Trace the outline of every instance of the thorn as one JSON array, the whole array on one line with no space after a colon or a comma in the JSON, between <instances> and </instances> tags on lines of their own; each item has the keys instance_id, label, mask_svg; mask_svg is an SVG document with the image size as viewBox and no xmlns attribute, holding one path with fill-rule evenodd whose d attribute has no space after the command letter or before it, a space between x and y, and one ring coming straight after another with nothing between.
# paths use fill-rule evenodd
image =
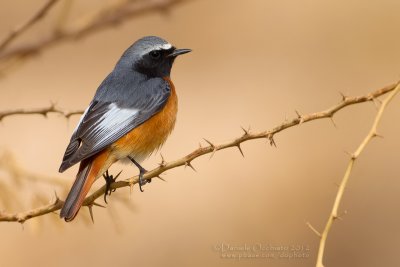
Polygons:
<instances>
[{"instance_id":1,"label":"thorn","mask_svg":"<svg viewBox=\"0 0 400 267\"><path fill-rule=\"evenodd\" d=\"M347 97L344 93L340 92L338 93L342 96L342 100L343 102L346 101Z\"/></svg>"},{"instance_id":2,"label":"thorn","mask_svg":"<svg viewBox=\"0 0 400 267\"><path fill-rule=\"evenodd\" d=\"M56 103L57 102L51 101L50 100L50 104L49 111L55 112L53 111L55 111Z\"/></svg>"},{"instance_id":3,"label":"thorn","mask_svg":"<svg viewBox=\"0 0 400 267\"><path fill-rule=\"evenodd\" d=\"M310 224L312 223L306 222L306 224L317 236L321 238L322 235L321 234L318 230L315 230L317 229Z\"/></svg>"},{"instance_id":4,"label":"thorn","mask_svg":"<svg viewBox=\"0 0 400 267\"><path fill-rule=\"evenodd\" d=\"M92 203L93 206L97 206L103 208L107 208L103 205L99 204L95 202Z\"/></svg>"},{"instance_id":5,"label":"thorn","mask_svg":"<svg viewBox=\"0 0 400 267\"><path fill-rule=\"evenodd\" d=\"M161 177L162 176L157 175L156 177L165 182L168 182L166 180Z\"/></svg>"},{"instance_id":6,"label":"thorn","mask_svg":"<svg viewBox=\"0 0 400 267\"><path fill-rule=\"evenodd\" d=\"M378 98L373 96L370 96L369 95L368 100L373 102L376 109L379 109L381 104L382 104L382 101Z\"/></svg>"},{"instance_id":7,"label":"thorn","mask_svg":"<svg viewBox=\"0 0 400 267\"><path fill-rule=\"evenodd\" d=\"M199 143L199 148L202 148L202 146L200 142Z\"/></svg>"},{"instance_id":8,"label":"thorn","mask_svg":"<svg viewBox=\"0 0 400 267\"><path fill-rule=\"evenodd\" d=\"M277 147L273 137L273 134L268 134L267 137L268 141L269 139L270 146L274 146Z\"/></svg>"},{"instance_id":9,"label":"thorn","mask_svg":"<svg viewBox=\"0 0 400 267\"><path fill-rule=\"evenodd\" d=\"M337 128L337 126L333 118L333 114L331 117L330 115L330 119L334 127Z\"/></svg>"},{"instance_id":10,"label":"thorn","mask_svg":"<svg viewBox=\"0 0 400 267\"><path fill-rule=\"evenodd\" d=\"M209 159L211 159L214 155L217 150L215 145L208 140L204 138L203 138L211 147L212 149L213 147L213 150L211 154Z\"/></svg>"},{"instance_id":11,"label":"thorn","mask_svg":"<svg viewBox=\"0 0 400 267\"><path fill-rule=\"evenodd\" d=\"M59 201L60 200L57 194L56 190L54 190L55 200L54 204L57 204Z\"/></svg>"},{"instance_id":12,"label":"thorn","mask_svg":"<svg viewBox=\"0 0 400 267\"><path fill-rule=\"evenodd\" d=\"M351 157L351 159L355 159L356 158L354 154L347 151L344 151L344 153L345 153Z\"/></svg>"},{"instance_id":13,"label":"thorn","mask_svg":"<svg viewBox=\"0 0 400 267\"><path fill-rule=\"evenodd\" d=\"M236 145L242 156L244 157L244 154L241 148L240 143L239 143Z\"/></svg>"},{"instance_id":14,"label":"thorn","mask_svg":"<svg viewBox=\"0 0 400 267\"><path fill-rule=\"evenodd\" d=\"M209 159L211 159L214 155L217 150L215 147L214 148L211 154Z\"/></svg>"},{"instance_id":15,"label":"thorn","mask_svg":"<svg viewBox=\"0 0 400 267\"><path fill-rule=\"evenodd\" d=\"M91 219L93 224L94 224L94 219L93 212L92 208L94 204L90 204L89 206L88 204L88 207Z\"/></svg>"},{"instance_id":16,"label":"thorn","mask_svg":"<svg viewBox=\"0 0 400 267\"><path fill-rule=\"evenodd\" d=\"M302 124L304 121L304 119L300 113L296 110L295 111L299 120L299 124Z\"/></svg>"},{"instance_id":17,"label":"thorn","mask_svg":"<svg viewBox=\"0 0 400 267\"><path fill-rule=\"evenodd\" d=\"M372 137L375 137L384 138L384 136L379 134L375 132L372 134Z\"/></svg>"},{"instance_id":18,"label":"thorn","mask_svg":"<svg viewBox=\"0 0 400 267\"><path fill-rule=\"evenodd\" d=\"M115 176L114 181L115 182L122 172L124 170L122 170ZM113 193L115 191L114 189Z\"/></svg>"},{"instance_id":19,"label":"thorn","mask_svg":"<svg viewBox=\"0 0 400 267\"><path fill-rule=\"evenodd\" d=\"M188 167L190 167L193 171L197 172L197 171L193 166L190 161L186 161L185 164L185 168Z\"/></svg>"},{"instance_id":20,"label":"thorn","mask_svg":"<svg viewBox=\"0 0 400 267\"><path fill-rule=\"evenodd\" d=\"M334 214L333 219L336 220L343 220L341 216L335 216Z\"/></svg>"},{"instance_id":21,"label":"thorn","mask_svg":"<svg viewBox=\"0 0 400 267\"><path fill-rule=\"evenodd\" d=\"M130 197L131 197L133 190L133 184L134 186L133 180L131 180L129 181L130 193Z\"/></svg>"},{"instance_id":22,"label":"thorn","mask_svg":"<svg viewBox=\"0 0 400 267\"><path fill-rule=\"evenodd\" d=\"M248 135L250 130L250 125L247 130L243 127L241 126L242 131L243 129L244 135L242 136L247 136Z\"/></svg>"},{"instance_id":23,"label":"thorn","mask_svg":"<svg viewBox=\"0 0 400 267\"><path fill-rule=\"evenodd\" d=\"M376 98L372 98L371 100L373 103L376 109L379 109L381 102L380 100Z\"/></svg>"},{"instance_id":24,"label":"thorn","mask_svg":"<svg viewBox=\"0 0 400 267\"><path fill-rule=\"evenodd\" d=\"M57 205L60 200L56 195L56 197L54 201L53 201L52 205Z\"/></svg>"},{"instance_id":25,"label":"thorn","mask_svg":"<svg viewBox=\"0 0 400 267\"><path fill-rule=\"evenodd\" d=\"M213 148L215 148L215 145L208 140L204 138L203 139Z\"/></svg>"},{"instance_id":26,"label":"thorn","mask_svg":"<svg viewBox=\"0 0 400 267\"><path fill-rule=\"evenodd\" d=\"M339 220L343 220L344 215L347 215L347 210L344 210L341 215L333 214L332 216L334 220L338 219Z\"/></svg>"},{"instance_id":27,"label":"thorn","mask_svg":"<svg viewBox=\"0 0 400 267\"><path fill-rule=\"evenodd\" d=\"M166 162L162 154L160 152L161 159L161 163L159 163L160 168L161 167L164 167Z\"/></svg>"},{"instance_id":28,"label":"thorn","mask_svg":"<svg viewBox=\"0 0 400 267\"><path fill-rule=\"evenodd\" d=\"M336 182L332 183L337 187L340 187L340 185Z\"/></svg>"}]
</instances>

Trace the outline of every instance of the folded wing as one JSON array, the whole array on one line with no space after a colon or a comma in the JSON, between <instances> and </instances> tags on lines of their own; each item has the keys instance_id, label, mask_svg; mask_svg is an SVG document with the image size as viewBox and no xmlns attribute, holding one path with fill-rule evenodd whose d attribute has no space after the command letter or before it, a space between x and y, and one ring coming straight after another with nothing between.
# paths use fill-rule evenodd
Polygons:
<instances>
[{"instance_id":1,"label":"folded wing","mask_svg":"<svg viewBox=\"0 0 400 267\"><path fill-rule=\"evenodd\" d=\"M123 97L120 101L114 101L110 102L98 100L94 100L83 115L76 129L73 134L65 152L59 171L62 172L77 163L94 155L113 143L126 134L156 114L166 103L170 94L170 89L167 82L162 84L164 88L160 88L135 99L129 99L128 103Z\"/></svg>"}]
</instances>

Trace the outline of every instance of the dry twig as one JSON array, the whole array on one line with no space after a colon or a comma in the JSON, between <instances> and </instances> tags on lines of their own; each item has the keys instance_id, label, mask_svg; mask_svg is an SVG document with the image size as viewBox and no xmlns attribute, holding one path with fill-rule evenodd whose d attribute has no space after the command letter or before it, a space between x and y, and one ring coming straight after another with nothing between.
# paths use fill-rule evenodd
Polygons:
<instances>
[{"instance_id":1,"label":"dry twig","mask_svg":"<svg viewBox=\"0 0 400 267\"><path fill-rule=\"evenodd\" d=\"M347 97L337 104L323 111L299 116L291 120L287 120L274 128L263 132L253 133L246 131L239 137L229 142L222 144L214 144L208 141L209 145L204 147L200 147L189 154L179 159L161 164L156 168L148 172L144 175L144 179L148 180L156 177L168 170L181 166L190 166L192 161L197 158L206 154L212 154L217 151L233 147L238 148L242 142L257 139L266 139L271 145L275 144L273 139L274 135L284 130L297 125L311 121L326 118L332 118L336 112L350 105L371 101L378 97L394 90L397 84L393 84L377 90L365 95L351 98ZM63 202L57 198L55 202L49 204L33 210L25 212L10 214L11 213L0 212L0 221L13 221L22 223L31 218L43 215L57 210L61 208ZM131 187L138 182L138 176L133 177L125 180L114 182L111 186L112 190L124 187ZM83 204L84 206L93 207L95 200L104 194L106 187L102 187L87 197Z\"/></svg>"},{"instance_id":2,"label":"dry twig","mask_svg":"<svg viewBox=\"0 0 400 267\"><path fill-rule=\"evenodd\" d=\"M0 44L0 52L1 52L16 38L31 27L38 22L43 18L44 18L49 11L58 1L59 0L48 0L34 15L25 22L22 24L14 28L3 40Z\"/></svg>"},{"instance_id":3,"label":"dry twig","mask_svg":"<svg viewBox=\"0 0 400 267\"><path fill-rule=\"evenodd\" d=\"M334 221L339 218L338 213L338 209L340 204L347 184L355 162L364 149L371 140L373 138L378 136L377 127L379 123L383 113L387 105L400 90L400 84L398 84L394 90L386 97L382 103L378 111L373 124L370 130L367 135L354 153L352 154L343 178L341 182L334 202L333 207L323 232L319 235L320 237L320 242L318 254L317 259L316 267L323 267L323 259L325 246L328 235L331 227ZM314 230L318 233L315 229Z\"/></svg>"},{"instance_id":4,"label":"dry twig","mask_svg":"<svg viewBox=\"0 0 400 267\"><path fill-rule=\"evenodd\" d=\"M20 59L25 59L37 54L43 50L62 41L77 40L100 30L110 27L118 25L127 19L134 18L154 12L158 11L163 12L177 5L189 1L187 0L151 0L141 1L124 0L107 6L89 17L79 20L79 22L67 29L61 29L57 27L47 36L35 42L24 44L18 47L15 47L6 51L0 51L0 61L8 62L11 66L13 62L19 62ZM30 26L28 22L24 29ZM23 31L17 31L17 34L21 33ZM6 63L5 68L10 67ZM6 45L10 42L8 41Z\"/></svg>"},{"instance_id":5,"label":"dry twig","mask_svg":"<svg viewBox=\"0 0 400 267\"><path fill-rule=\"evenodd\" d=\"M69 118L74 115L79 115L83 113L84 112L80 110L74 111L65 111L54 106L56 105L53 104L48 107L43 108L25 109L19 109L4 111L0 112L0 121L6 117L10 116L19 115L41 115L45 117L50 113L56 113L61 115L65 117L65 118Z\"/></svg>"}]
</instances>

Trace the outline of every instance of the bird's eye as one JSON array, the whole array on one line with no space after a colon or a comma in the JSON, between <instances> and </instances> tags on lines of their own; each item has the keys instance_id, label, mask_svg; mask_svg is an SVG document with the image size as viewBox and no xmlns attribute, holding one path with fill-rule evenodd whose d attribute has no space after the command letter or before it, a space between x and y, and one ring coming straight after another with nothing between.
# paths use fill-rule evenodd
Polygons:
<instances>
[{"instance_id":1,"label":"bird's eye","mask_svg":"<svg viewBox=\"0 0 400 267\"><path fill-rule=\"evenodd\" d=\"M154 59L159 59L161 55L161 52L157 50L152 51L150 52L150 56Z\"/></svg>"}]
</instances>

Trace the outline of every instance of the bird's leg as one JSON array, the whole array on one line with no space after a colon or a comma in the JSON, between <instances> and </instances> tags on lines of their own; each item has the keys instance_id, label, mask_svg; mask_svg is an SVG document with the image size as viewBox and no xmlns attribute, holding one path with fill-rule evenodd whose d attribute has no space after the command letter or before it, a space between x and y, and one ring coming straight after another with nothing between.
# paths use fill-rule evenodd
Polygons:
<instances>
[{"instance_id":1,"label":"bird's leg","mask_svg":"<svg viewBox=\"0 0 400 267\"><path fill-rule=\"evenodd\" d=\"M143 179L143 175L148 171L142 167L133 157L129 156L128 157L136 166L139 170L140 171L139 176L139 187L141 192L144 192L142 188L142 186L146 184L148 181L150 184L151 180L147 180L149 181Z\"/></svg>"},{"instance_id":2,"label":"bird's leg","mask_svg":"<svg viewBox=\"0 0 400 267\"><path fill-rule=\"evenodd\" d=\"M106 197L108 196L106 195L111 195L112 192L116 191L116 189L111 189L112 182L113 184L121 173L122 171L119 172L114 179L113 175L109 175L108 170L103 174L103 176L106 182L106 189L104 195L104 200L106 204L107 202Z\"/></svg>"}]
</instances>

